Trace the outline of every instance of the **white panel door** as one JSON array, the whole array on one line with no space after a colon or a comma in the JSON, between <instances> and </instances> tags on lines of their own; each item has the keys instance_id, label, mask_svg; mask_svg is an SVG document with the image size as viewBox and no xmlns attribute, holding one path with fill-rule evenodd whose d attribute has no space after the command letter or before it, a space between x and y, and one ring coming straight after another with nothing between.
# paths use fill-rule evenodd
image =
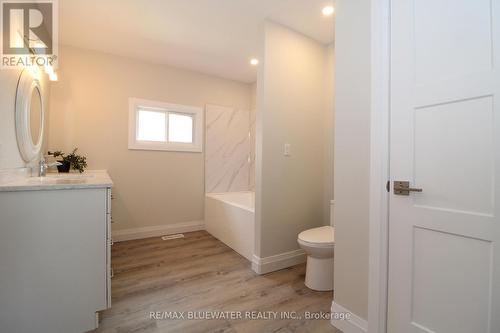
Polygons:
<instances>
[{"instance_id":1,"label":"white panel door","mask_svg":"<svg viewBox=\"0 0 500 333\"><path fill-rule=\"evenodd\" d=\"M500 333L500 89L500 0L393 0L391 6L391 153L390 163L391 183L389 237L388 333L484 333ZM423 192L411 192L409 196L395 195L393 188L394 181L409 181L412 187L423 188Z\"/></svg>"}]
</instances>

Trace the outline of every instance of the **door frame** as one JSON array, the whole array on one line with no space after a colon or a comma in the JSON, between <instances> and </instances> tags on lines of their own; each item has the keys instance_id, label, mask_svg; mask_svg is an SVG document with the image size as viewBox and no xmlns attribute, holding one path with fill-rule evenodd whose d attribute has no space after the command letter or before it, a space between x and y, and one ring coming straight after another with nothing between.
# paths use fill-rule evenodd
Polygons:
<instances>
[{"instance_id":1,"label":"door frame","mask_svg":"<svg viewBox=\"0 0 500 333\"><path fill-rule=\"evenodd\" d=\"M388 271L389 239L389 193L386 189L387 182L390 178L390 68L390 14L391 0L371 0L371 95L370 126L371 130L370 137L370 182L369 189L370 193L369 214L369 269L368 302L368 333L385 333L387 328Z\"/></svg>"}]
</instances>

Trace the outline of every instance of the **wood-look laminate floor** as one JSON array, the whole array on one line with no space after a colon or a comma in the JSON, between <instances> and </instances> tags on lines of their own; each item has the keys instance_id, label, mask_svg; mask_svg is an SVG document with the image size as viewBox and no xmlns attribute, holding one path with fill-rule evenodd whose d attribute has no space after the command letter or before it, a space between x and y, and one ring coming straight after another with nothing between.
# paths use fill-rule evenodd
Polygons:
<instances>
[{"instance_id":1,"label":"wood-look laminate floor","mask_svg":"<svg viewBox=\"0 0 500 333\"><path fill-rule=\"evenodd\" d=\"M112 281L112 307L101 313L100 328L94 332L118 333L125 332L247 332L251 333L280 332L339 332L330 325L329 320L307 320L304 316L305 312L329 314L333 292L315 292L304 286L305 265L300 265L287 269L260 276L253 272L248 261L205 231L185 233L185 238L166 241L155 238L115 243L112 250L112 263L114 270L114 277ZM176 319L151 319L151 312L160 312L156 316L160 318L169 312L171 316L187 316L191 313L203 314L208 313L221 315L222 311L231 311L234 316L243 315L243 319L202 320ZM300 316L301 319L252 320L244 317L248 315L264 315L269 311L278 312L278 318L282 315Z\"/></svg>"}]
</instances>

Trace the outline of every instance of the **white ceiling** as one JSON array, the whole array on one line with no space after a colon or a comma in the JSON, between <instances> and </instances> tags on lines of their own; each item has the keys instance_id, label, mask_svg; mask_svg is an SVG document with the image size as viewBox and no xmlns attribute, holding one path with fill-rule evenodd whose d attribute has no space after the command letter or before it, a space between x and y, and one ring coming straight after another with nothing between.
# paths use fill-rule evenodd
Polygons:
<instances>
[{"instance_id":1,"label":"white ceiling","mask_svg":"<svg viewBox=\"0 0 500 333\"><path fill-rule=\"evenodd\" d=\"M249 59L257 54L259 43L261 24L267 19L283 24L324 44L328 44L334 41L334 17L323 17L321 10L324 6L333 4L333 0L65 0L60 2L60 44L101 51L112 54L141 59L150 62L175 66L245 82L254 82L256 78L256 68L249 65Z\"/></svg>"}]
</instances>

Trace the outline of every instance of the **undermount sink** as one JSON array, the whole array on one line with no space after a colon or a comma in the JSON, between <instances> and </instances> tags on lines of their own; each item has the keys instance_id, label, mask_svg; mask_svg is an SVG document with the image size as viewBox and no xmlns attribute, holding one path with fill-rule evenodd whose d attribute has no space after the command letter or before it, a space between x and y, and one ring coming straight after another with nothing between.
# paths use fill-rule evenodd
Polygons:
<instances>
[{"instance_id":1,"label":"undermount sink","mask_svg":"<svg viewBox=\"0 0 500 333\"><path fill-rule=\"evenodd\" d=\"M42 178L61 179L82 179L95 178L95 174L89 174L85 173L79 174L81 173L55 173L53 174L49 173L44 177L36 177L38 178Z\"/></svg>"},{"instance_id":2,"label":"undermount sink","mask_svg":"<svg viewBox=\"0 0 500 333\"><path fill-rule=\"evenodd\" d=\"M86 183L88 179L95 178L95 174L49 174L44 177L33 177L28 180L29 183L34 184L81 184Z\"/></svg>"}]
</instances>

